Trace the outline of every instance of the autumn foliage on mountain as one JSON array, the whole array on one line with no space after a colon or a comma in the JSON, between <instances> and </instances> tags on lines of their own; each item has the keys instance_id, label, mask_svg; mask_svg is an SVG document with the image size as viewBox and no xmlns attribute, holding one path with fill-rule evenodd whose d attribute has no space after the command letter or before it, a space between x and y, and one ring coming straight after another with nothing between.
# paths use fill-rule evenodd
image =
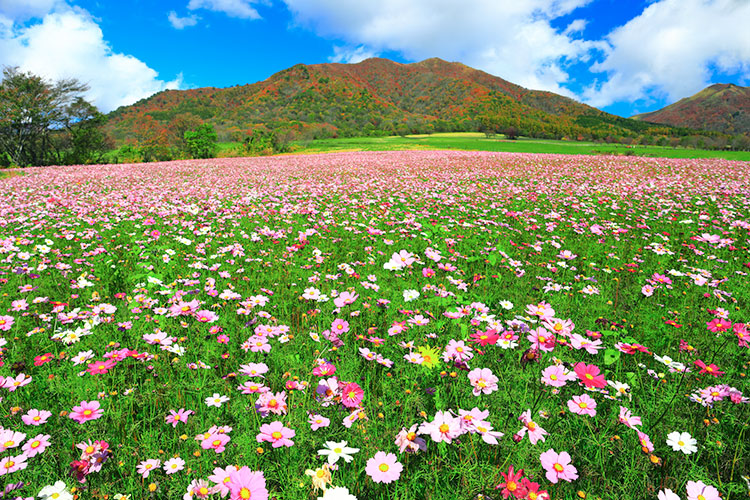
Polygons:
<instances>
[{"instance_id":1,"label":"autumn foliage on mountain","mask_svg":"<svg viewBox=\"0 0 750 500\"><path fill-rule=\"evenodd\" d=\"M504 132L509 129L523 135L544 138L596 139L629 137L686 135L690 132L615 116L554 93L530 90L462 64L433 59L411 64L401 64L386 59L372 58L356 64L337 64L297 65L282 71L261 82L228 88L205 88L164 91L108 114L108 132L120 143L130 142L151 144L155 148L164 147L197 123L206 122L214 126L221 140L241 141L261 130L294 139L463 131Z\"/></svg>"},{"instance_id":2,"label":"autumn foliage on mountain","mask_svg":"<svg viewBox=\"0 0 750 500\"><path fill-rule=\"evenodd\" d=\"M750 133L750 87L743 87L732 84L714 84L690 97L685 98L660 110L638 115L633 118L650 122L659 123L680 127L685 127L722 132L727 134Z\"/></svg>"}]
</instances>

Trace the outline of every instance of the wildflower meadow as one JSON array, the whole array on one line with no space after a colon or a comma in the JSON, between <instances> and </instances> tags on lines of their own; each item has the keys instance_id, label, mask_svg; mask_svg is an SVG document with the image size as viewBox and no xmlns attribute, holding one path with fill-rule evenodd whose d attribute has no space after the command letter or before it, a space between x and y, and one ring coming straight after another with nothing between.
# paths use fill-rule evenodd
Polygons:
<instances>
[{"instance_id":1,"label":"wildflower meadow","mask_svg":"<svg viewBox=\"0 0 750 500\"><path fill-rule=\"evenodd\" d=\"M83 499L478 499L609 499L712 500L748 497L750 468L748 369L750 332L750 164L717 159L677 159L430 151L392 151L26 169L0 181L0 498Z\"/></svg>"}]
</instances>

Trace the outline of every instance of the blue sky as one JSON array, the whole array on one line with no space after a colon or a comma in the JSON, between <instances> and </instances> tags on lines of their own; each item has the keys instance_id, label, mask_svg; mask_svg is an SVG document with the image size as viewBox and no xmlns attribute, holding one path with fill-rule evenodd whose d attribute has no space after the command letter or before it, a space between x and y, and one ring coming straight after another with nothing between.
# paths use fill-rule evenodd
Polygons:
<instances>
[{"instance_id":1,"label":"blue sky","mask_svg":"<svg viewBox=\"0 0 750 500\"><path fill-rule=\"evenodd\" d=\"M621 116L657 109L694 93L712 83L750 84L750 0L168 0L0 0L0 65L13 65L50 78L75 77L91 85L90 98L105 112L167 88L222 87L256 82L297 63L356 62L372 55L407 63L433 57L464 63L526 87L561 93Z\"/></svg>"}]
</instances>

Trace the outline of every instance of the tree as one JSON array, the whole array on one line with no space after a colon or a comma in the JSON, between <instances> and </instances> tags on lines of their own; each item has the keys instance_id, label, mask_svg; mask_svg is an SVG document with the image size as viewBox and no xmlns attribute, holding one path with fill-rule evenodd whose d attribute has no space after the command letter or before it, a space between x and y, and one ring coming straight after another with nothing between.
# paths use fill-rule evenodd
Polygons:
<instances>
[{"instance_id":1,"label":"tree","mask_svg":"<svg viewBox=\"0 0 750 500\"><path fill-rule=\"evenodd\" d=\"M88 90L87 86L74 79L62 79L53 84L39 76L19 71L18 68L5 67L0 85L0 156L4 155L10 158L11 163L21 166L36 165L45 165L60 159L54 148L52 136L73 126L78 121L74 111L80 108L83 93Z\"/></svg>"},{"instance_id":2,"label":"tree","mask_svg":"<svg viewBox=\"0 0 750 500\"><path fill-rule=\"evenodd\" d=\"M96 107L81 98L77 98L68 109L69 118L66 123L65 130L62 135L65 146L63 153L59 155L60 163L73 164L84 164L99 163L106 152L114 147L112 142L102 129L106 118L99 112Z\"/></svg>"},{"instance_id":3,"label":"tree","mask_svg":"<svg viewBox=\"0 0 750 500\"><path fill-rule=\"evenodd\" d=\"M189 130L183 133L188 153L194 158L210 158L215 157L217 145L217 135L212 125L204 123L195 130Z\"/></svg>"},{"instance_id":4,"label":"tree","mask_svg":"<svg viewBox=\"0 0 750 500\"><path fill-rule=\"evenodd\" d=\"M518 129L514 126L509 126L511 127L506 128L504 132L504 134L506 138L512 140L516 140L519 134L519 133Z\"/></svg>"}]
</instances>

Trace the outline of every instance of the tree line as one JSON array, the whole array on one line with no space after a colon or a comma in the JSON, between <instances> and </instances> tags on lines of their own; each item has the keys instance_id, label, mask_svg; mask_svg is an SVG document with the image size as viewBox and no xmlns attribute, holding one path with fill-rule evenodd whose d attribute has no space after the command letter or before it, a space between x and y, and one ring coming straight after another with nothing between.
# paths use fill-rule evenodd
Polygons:
<instances>
[{"instance_id":1,"label":"tree line","mask_svg":"<svg viewBox=\"0 0 750 500\"><path fill-rule=\"evenodd\" d=\"M75 79L63 79L53 82L15 67L4 67L0 84L0 167L16 166L21 167L54 165L93 164L113 161L112 153L116 144L106 130L106 117L91 103L83 97L90 87ZM179 136L176 145L162 139L158 124L145 126L138 141L125 146L125 156L131 155L131 161L150 161L175 157L198 158L215 157L217 150L217 135L212 125L189 118L174 120L173 129Z\"/></svg>"}]
</instances>

